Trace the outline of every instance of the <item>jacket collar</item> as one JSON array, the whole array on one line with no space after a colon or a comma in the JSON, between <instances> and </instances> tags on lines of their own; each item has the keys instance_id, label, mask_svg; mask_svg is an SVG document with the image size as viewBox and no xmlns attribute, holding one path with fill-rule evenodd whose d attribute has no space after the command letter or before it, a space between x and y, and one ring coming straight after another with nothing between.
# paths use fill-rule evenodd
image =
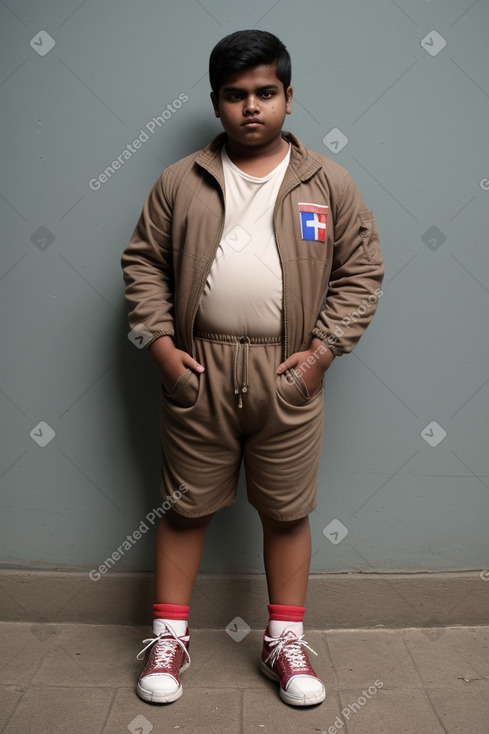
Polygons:
<instances>
[{"instance_id":1,"label":"jacket collar","mask_svg":"<svg viewBox=\"0 0 489 734\"><path fill-rule=\"evenodd\" d=\"M321 168L320 162L311 156L311 152L290 132L282 131L282 137L292 144L291 151L290 166L299 180L304 181L308 179ZM227 135L224 131L216 137L202 150L196 155L195 162L211 173L222 185L223 183L223 171L220 153L221 149L226 141Z\"/></svg>"}]
</instances>

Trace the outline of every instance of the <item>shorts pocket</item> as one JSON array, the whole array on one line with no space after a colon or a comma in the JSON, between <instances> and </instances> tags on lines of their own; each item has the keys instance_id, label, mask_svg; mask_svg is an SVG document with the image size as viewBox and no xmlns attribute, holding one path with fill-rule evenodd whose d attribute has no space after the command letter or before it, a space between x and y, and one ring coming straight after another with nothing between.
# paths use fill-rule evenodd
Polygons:
<instances>
[{"instance_id":1,"label":"shorts pocket","mask_svg":"<svg viewBox=\"0 0 489 734\"><path fill-rule=\"evenodd\" d=\"M179 376L169 391L161 384L161 388L162 394L166 397L167 401L180 407L188 408L193 406L197 400L199 388L199 375L193 370L187 367L184 372Z\"/></svg>"},{"instance_id":2,"label":"shorts pocket","mask_svg":"<svg viewBox=\"0 0 489 734\"><path fill-rule=\"evenodd\" d=\"M276 385L276 391L280 398L290 405L298 407L306 404L312 399L309 393L306 385L300 373L293 369L289 369L277 376Z\"/></svg>"}]
</instances>

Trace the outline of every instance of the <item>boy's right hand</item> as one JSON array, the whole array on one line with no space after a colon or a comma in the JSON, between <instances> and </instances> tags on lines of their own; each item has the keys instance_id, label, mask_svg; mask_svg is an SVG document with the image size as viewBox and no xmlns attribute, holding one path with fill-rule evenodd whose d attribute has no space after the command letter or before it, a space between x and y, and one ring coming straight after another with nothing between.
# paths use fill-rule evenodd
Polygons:
<instances>
[{"instance_id":1,"label":"boy's right hand","mask_svg":"<svg viewBox=\"0 0 489 734\"><path fill-rule=\"evenodd\" d=\"M170 391L180 375L184 372L187 367L199 373L203 372L205 368L197 362L186 352L177 348L170 336L163 336L154 341L148 348L149 351L156 364L160 374L160 378L164 388L168 391Z\"/></svg>"}]
</instances>

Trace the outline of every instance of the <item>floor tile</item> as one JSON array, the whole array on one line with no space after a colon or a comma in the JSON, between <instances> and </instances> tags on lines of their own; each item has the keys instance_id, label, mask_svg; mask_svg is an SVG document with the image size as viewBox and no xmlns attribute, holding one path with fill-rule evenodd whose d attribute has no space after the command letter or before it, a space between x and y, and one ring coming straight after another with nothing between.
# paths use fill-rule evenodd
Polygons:
<instances>
[{"instance_id":1,"label":"floor tile","mask_svg":"<svg viewBox=\"0 0 489 734\"><path fill-rule=\"evenodd\" d=\"M0 686L0 732L2 731L6 724L13 714L14 711L24 693L24 689L20 686Z\"/></svg>"},{"instance_id":2,"label":"floor tile","mask_svg":"<svg viewBox=\"0 0 489 734\"><path fill-rule=\"evenodd\" d=\"M476 628L441 628L436 635L431 634L431 630L411 629L404 631L404 638L412 656L420 676L425 687L441 687L445 686L458 690L464 690L468 681L474 687L486 687L489 680L489 632L486 628L482 629Z\"/></svg>"},{"instance_id":3,"label":"floor tile","mask_svg":"<svg viewBox=\"0 0 489 734\"><path fill-rule=\"evenodd\" d=\"M369 698L363 695L363 691L355 690L340 690L340 697L342 704L342 719L346 722L347 734L364 734L371 732L377 734L413 734L413 732L426 732L430 734L444 734L444 729L424 690L413 688L396 688L392 689L378 688L376 693ZM330 733L326 727L327 734L338 734L333 728ZM339 733L342 728L335 727ZM366 691L370 696L368 687ZM374 687L369 687L372 692Z\"/></svg>"},{"instance_id":4,"label":"floor tile","mask_svg":"<svg viewBox=\"0 0 489 734\"><path fill-rule=\"evenodd\" d=\"M369 630L356 630L327 632L326 637L330 650L332 662L336 672L338 688L363 688L373 684L376 679L381 680L385 688L400 685L412 687L419 687L421 683L418 673L405 644L402 633L397 630L386 630L381 631Z\"/></svg>"},{"instance_id":5,"label":"floor tile","mask_svg":"<svg viewBox=\"0 0 489 734\"><path fill-rule=\"evenodd\" d=\"M486 734L489 730L489 689L483 692L479 689L473 688L468 684L460 690L452 690L448 693L447 689L427 689L427 694L443 725L447 734L465 734L469 732L473 734Z\"/></svg>"},{"instance_id":6,"label":"floor tile","mask_svg":"<svg viewBox=\"0 0 489 734\"><path fill-rule=\"evenodd\" d=\"M32 680L46 655L48 654L60 632L62 626L57 625L22 623L0 623L0 648L2 652L0 659L0 684L25 685Z\"/></svg>"},{"instance_id":7,"label":"floor tile","mask_svg":"<svg viewBox=\"0 0 489 734\"><path fill-rule=\"evenodd\" d=\"M258 632L251 632L238 642L233 639L223 630L215 631L207 631L197 630L191 633L190 647L191 665L182 681L185 685L199 687L206 686L214 688L231 687L241 688L253 684L257 678L256 668L255 651Z\"/></svg>"},{"instance_id":8,"label":"floor tile","mask_svg":"<svg viewBox=\"0 0 489 734\"><path fill-rule=\"evenodd\" d=\"M150 704L140 700L135 692L122 689L117 693L105 727L101 730L103 734L118 734L130 732L134 734L148 734L152 731L167 734L177 734L186 732L193 734L241 734L241 718L242 692L227 688L213 689L201 687L185 691L181 698L170 704Z\"/></svg>"},{"instance_id":9,"label":"floor tile","mask_svg":"<svg viewBox=\"0 0 489 734\"><path fill-rule=\"evenodd\" d=\"M111 706L113 694L109 694L98 689L30 687L25 693L14 713L3 730L3 734L65 734L72 731L78 734L93 734L102 730L103 725Z\"/></svg>"},{"instance_id":10,"label":"floor tile","mask_svg":"<svg viewBox=\"0 0 489 734\"><path fill-rule=\"evenodd\" d=\"M328 691L325 701L318 705L307 707L293 707L286 704L279 698L278 685L265 678L266 688L246 690L244 694L243 711L244 734L317 734L326 731L327 724L338 716L341 708L340 703L335 691Z\"/></svg>"},{"instance_id":11,"label":"floor tile","mask_svg":"<svg viewBox=\"0 0 489 734\"><path fill-rule=\"evenodd\" d=\"M109 687L134 686L143 664L136 656L143 646L142 638L151 637L151 633L147 628L135 627L120 627L104 625L97 626L89 625L63 625L60 631L32 680L35 685L58 685L90 687L96 686Z\"/></svg>"}]
</instances>

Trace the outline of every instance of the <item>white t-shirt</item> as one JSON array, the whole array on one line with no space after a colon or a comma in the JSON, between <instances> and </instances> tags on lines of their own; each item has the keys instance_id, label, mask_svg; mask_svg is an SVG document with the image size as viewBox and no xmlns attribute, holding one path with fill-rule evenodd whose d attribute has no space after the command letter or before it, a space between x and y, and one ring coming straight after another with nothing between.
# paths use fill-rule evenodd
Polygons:
<instances>
[{"instance_id":1,"label":"white t-shirt","mask_svg":"<svg viewBox=\"0 0 489 734\"><path fill-rule=\"evenodd\" d=\"M197 329L208 332L265 337L276 337L282 334L282 273L273 226L273 214L277 196L290 159L290 149L281 163L265 177L258 178L245 173L230 161L224 147L221 151L225 182L225 223L222 237L201 300L196 320Z\"/></svg>"}]
</instances>

